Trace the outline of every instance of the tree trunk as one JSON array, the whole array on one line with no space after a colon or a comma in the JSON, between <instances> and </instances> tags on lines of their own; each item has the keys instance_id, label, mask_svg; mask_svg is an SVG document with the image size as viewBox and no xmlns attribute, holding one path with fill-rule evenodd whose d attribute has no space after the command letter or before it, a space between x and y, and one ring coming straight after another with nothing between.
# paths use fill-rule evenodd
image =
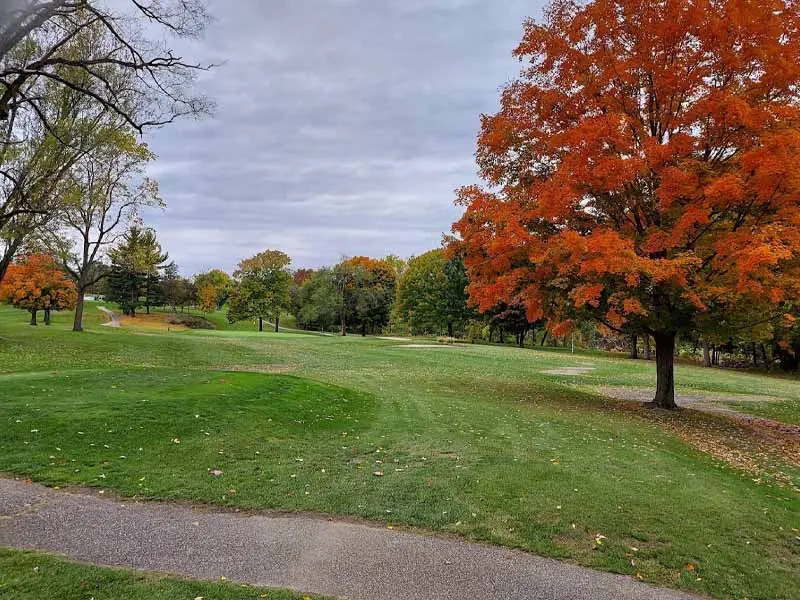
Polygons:
<instances>
[{"instance_id":1,"label":"tree trunk","mask_svg":"<svg viewBox=\"0 0 800 600\"><path fill-rule=\"evenodd\" d=\"M362 322L361 333L362 337L366 337L366 321Z\"/></svg>"},{"instance_id":2,"label":"tree trunk","mask_svg":"<svg viewBox=\"0 0 800 600\"><path fill-rule=\"evenodd\" d=\"M651 342L649 334L645 334L643 338L644 344L644 354L645 360L652 360L651 347Z\"/></svg>"},{"instance_id":3,"label":"tree trunk","mask_svg":"<svg viewBox=\"0 0 800 600\"><path fill-rule=\"evenodd\" d=\"M703 341L703 366L709 368L712 366L711 354L711 350L710 345L707 341Z\"/></svg>"},{"instance_id":4,"label":"tree trunk","mask_svg":"<svg viewBox=\"0 0 800 600\"><path fill-rule=\"evenodd\" d=\"M767 353L765 345L763 343L759 345L762 353L762 357L764 365L767 370L770 370L771 366Z\"/></svg>"},{"instance_id":5,"label":"tree trunk","mask_svg":"<svg viewBox=\"0 0 800 600\"><path fill-rule=\"evenodd\" d=\"M346 328L346 317L344 311L341 314L341 333L342 337L347 335Z\"/></svg>"},{"instance_id":6,"label":"tree trunk","mask_svg":"<svg viewBox=\"0 0 800 600\"><path fill-rule=\"evenodd\" d=\"M79 332L83 331L82 322L85 301L84 297L84 293L79 291L78 293L76 305L75 312L73 327L73 332Z\"/></svg>"},{"instance_id":7,"label":"tree trunk","mask_svg":"<svg viewBox=\"0 0 800 600\"><path fill-rule=\"evenodd\" d=\"M674 355L676 334L672 332L654 334L656 349L657 377L657 389L655 397L651 405L652 407L669 410L676 410L678 407L675 402L674 387Z\"/></svg>"},{"instance_id":8,"label":"tree trunk","mask_svg":"<svg viewBox=\"0 0 800 600\"><path fill-rule=\"evenodd\" d=\"M263 332L263 318L261 317L258 318L259 326L259 332Z\"/></svg>"},{"instance_id":9,"label":"tree trunk","mask_svg":"<svg viewBox=\"0 0 800 600\"><path fill-rule=\"evenodd\" d=\"M49 326L51 323L51 311L49 308L45 308L47 309L44 309L44 321L46 326Z\"/></svg>"},{"instance_id":10,"label":"tree trunk","mask_svg":"<svg viewBox=\"0 0 800 600\"><path fill-rule=\"evenodd\" d=\"M31 314L31 318L30 325L32 326L36 326L38 325L37 320L37 312L39 312L35 309L30 310Z\"/></svg>"},{"instance_id":11,"label":"tree trunk","mask_svg":"<svg viewBox=\"0 0 800 600\"><path fill-rule=\"evenodd\" d=\"M638 360L638 337L636 334L632 334L630 338L630 353L629 358L633 360Z\"/></svg>"},{"instance_id":12,"label":"tree trunk","mask_svg":"<svg viewBox=\"0 0 800 600\"><path fill-rule=\"evenodd\" d=\"M448 337L452 338L453 336L454 338L453 328L453 324L452 322L448 322L447 325L448 333Z\"/></svg>"},{"instance_id":13,"label":"tree trunk","mask_svg":"<svg viewBox=\"0 0 800 600\"><path fill-rule=\"evenodd\" d=\"M505 334L504 329L505 328L501 327L499 329L499 340L501 344L505 344Z\"/></svg>"},{"instance_id":14,"label":"tree trunk","mask_svg":"<svg viewBox=\"0 0 800 600\"><path fill-rule=\"evenodd\" d=\"M754 367L758 367L758 360L756 344L755 342L752 342L751 345L753 364Z\"/></svg>"},{"instance_id":15,"label":"tree trunk","mask_svg":"<svg viewBox=\"0 0 800 600\"><path fill-rule=\"evenodd\" d=\"M278 315L276 315L275 320L275 333L279 333L280 321L280 316Z\"/></svg>"},{"instance_id":16,"label":"tree trunk","mask_svg":"<svg viewBox=\"0 0 800 600\"><path fill-rule=\"evenodd\" d=\"M548 331L549 330L545 329L543 335L540 345L542 347L544 347L548 336Z\"/></svg>"}]
</instances>

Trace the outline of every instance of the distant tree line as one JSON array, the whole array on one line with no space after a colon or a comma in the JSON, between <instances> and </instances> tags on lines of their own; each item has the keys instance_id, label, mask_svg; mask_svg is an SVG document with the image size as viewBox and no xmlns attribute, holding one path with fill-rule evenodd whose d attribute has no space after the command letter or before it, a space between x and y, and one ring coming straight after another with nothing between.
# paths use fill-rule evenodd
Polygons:
<instances>
[{"instance_id":1,"label":"distant tree line","mask_svg":"<svg viewBox=\"0 0 800 600\"><path fill-rule=\"evenodd\" d=\"M218 268L185 277L158 242L155 231L135 222L114 239L114 245L105 252L109 262L96 261L84 272L50 252L22 254L11 265L0 289L0 299L31 313L31 324L37 324L37 313L44 312L47 325L53 310L76 310L75 327L81 320L84 294L90 291L117 305L124 314L134 317L143 309L148 315L154 307L175 312L223 313L229 322L251 322L262 332L266 321L279 332L282 315L293 315L296 328L345 335L398 334L420 336L441 336L474 343L512 344L521 347L572 347L625 352L633 359L655 359L655 348L649 334L641 331L616 332L599 330L591 320L579 321L570 332L554 331L543 319L531 319L521 298L510 304L501 301L482 312L471 303L468 293L470 278L457 249L435 249L405 260L392 255L382 258L354 257L317 269L291 269L291 257L280 251L268 250L241 261L232 276ZM704 328L703 333L686 332L678 338L676 353L695 358L707 367L721 366L797 370L800 353L800 310L777 324L771 320L745 327L754 317L743 315L736 320L721 320Z\"/></svg>"}]
</instances>

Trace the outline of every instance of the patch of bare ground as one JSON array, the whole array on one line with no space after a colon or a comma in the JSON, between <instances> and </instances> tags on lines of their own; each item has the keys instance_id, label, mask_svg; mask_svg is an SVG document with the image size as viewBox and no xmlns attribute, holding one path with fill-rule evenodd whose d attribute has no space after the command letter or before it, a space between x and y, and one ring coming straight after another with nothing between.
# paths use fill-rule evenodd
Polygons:
<instances>
[{"instance_id":1,"label":"patch of bare ground","mask_svg":"<svg viewBox=\"0 0 800 600\"><path fill-rule=\"evenodd\" d=\"M173 315L169 313L139 313L134 317L126 315L120 315L119 319L121 327L135 330L145 330L166 332L169 331L186 331L188 328L181 324L171 322Z\"/></svg>"}]
</instances>

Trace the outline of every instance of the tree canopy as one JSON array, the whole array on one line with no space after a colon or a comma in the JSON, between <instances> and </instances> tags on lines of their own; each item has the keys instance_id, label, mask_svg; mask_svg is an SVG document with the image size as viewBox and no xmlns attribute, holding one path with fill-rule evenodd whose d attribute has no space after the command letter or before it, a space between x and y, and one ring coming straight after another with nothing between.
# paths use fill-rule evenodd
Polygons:
<instances>
[{"instance_id":1,"label":"tree canopy","mask_svg":"<svg viewBox=\"0 0 800 600\"><path fill-rule=\"evenodd\" d=\"M205 312L210 312L221 309L227 301L229 297L233 283L231 277L226 273L220 269L212 269L212 270L195 275L194 282L206 308L214 308Z\"/></svg>"},{"instance_id":2,"label":"tree canopy","mask_svg":"<svg viewBox=\"0 0 800 600\"><path fill-rule=\"evenodd\" d=\"M468 282L463 262L459 257L448 258L444 250L436 249L410 259L399 283L397 294L397 309L402 320L408 323L414 333L438 333L445 332L452 337L457 330L461 330L473 313L468 306L468 296L466 290Z\"/></svg>"},{"instance_id":3,"label":"tree canopy","mask_svg":"<svg viewBox=\"0 0 800 600\"><path fill-rule=\"evenodd\" d=\"M288 255L276 250L268 250L240 262L234 274L234 283L229 300L228 318L230 322L258 319L260 329L263 319L276 318L276 325L282 311L287 310L289 305L289 290L293 279L289 267L291 260Z\"/></svg>"},{"instance_id":4,"label":"tree canopy","mask_svg":"<svg viewBox=\"0 0 800 600\"><path fill-rule=\"evenodd\" d=\"M309 329L321 329L325 330L332 327L339 321L342 308L342 299L330 268L322 268L303 278L301 284L293 293L292 307L299 326Z\"/></svg>"},{"instance_id":5,"label":"tree canopy","mask_svg":"<svg viewBox=\"0 0 800 600\"><path fill-rule=\"evenodd\" d=\"M171 122L180 117L205 115L211 111L211 101L193 91L194 77L203 67L185 60L170 49L167 38L200 36L209 17L203 0L123 0L113 3L91 0L5 0L0 7L0 251L0 279L13 256L21 250L32 234L38 234L58 220L70 197L70 179L83 178L87 157L113 157L113 143L127 136L136 144L134 135Z\"/></svg>"},{"instance_id":6,"label":"tree canopy","mask_svg":"<svg viewBox=\"0 0 800 600\"><path fill-rule=\"evenodd\" d=\"M74 307L77 295L74 285L58 265L53 257L46 255L31 255L23 257L17 262L11 265L0 287L0 298L8 302L17 308L31 312L31 325L37 325L36 312L43 310L46 314L46 323L49 324L49 311L54 310L68 310Z\"/></svg>"},{"instance_id":7,"label":"tree canopy","mask_svg":"<svg viewBox=\"0 0 800 600\"><path fill-rule=\"evenodd\" d=\"M110 128L87 155L78 160L64 186L65 204L61 210L57 223L58 229L52 237L51 245L57 248L63 266L75 283L79 294L73 326L73 331L81 331L85 292L106 277L109 270L96 268L106 256L107 251L122 235L121 230L133 219L137 218L140 208L147 206L164 206L155 182L144 176L146 165L156 157L145 144L139 143L129 131ZM144 242L152 246L158 244L152 231ZM149 271L150 285L155 272L151 266Z\"/></svg>"},{"instance_id":8,"label":"tree canopy","mask_svg":"<svg viewBox=\"0 0 800 600\"><path fill-rule=\"evenodd\" d=\"M386 260L360 256L347 259L335 268L341 274L347 272L349 280L343 287L343 305L347 313L347 322L361 330L362 335L365 335L368 329L372 332L388 324L395 294L397 276L395 266Z\"/></svg>"},{"instance_id":9,"label":"tree canopy","mask_svg":"<svg viewBox=\"0 0 800 600\"><path fill-rule=\"evenodd\" d=\"M469 294L484 309L520 298L526 306L530 322L545 316L557 332L569 330L579 316L590 316L607 328L640 330L654 335L658 358L657 407L675 407L672 358L676 333L702 325L701 317L713 308L718 314L755 306L762 319L782 319L786 302L800 296L800 97L800 17L793 2L779 0L662 2L639 0L595 0L584 3L556 0L550 4L543 23L528 22L516 55L527 64L520 77L503 90L501 111L483 118L476 157L487 186L462 188L458 200L467 210L454 227L463 240L470 280Z\"/></svg>"}]
</instances>

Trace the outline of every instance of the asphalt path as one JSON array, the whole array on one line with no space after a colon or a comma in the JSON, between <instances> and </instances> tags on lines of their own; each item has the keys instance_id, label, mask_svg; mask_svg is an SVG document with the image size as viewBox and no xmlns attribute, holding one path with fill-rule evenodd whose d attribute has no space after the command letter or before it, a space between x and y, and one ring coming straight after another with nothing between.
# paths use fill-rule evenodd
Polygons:
<instances>
[{"instance_id":1,"label":"asphalt path","mask_svg":"<svg viewBox=\"0 0 800 600\"><path fill-rule=\"evenodd\" d=\"M231 581L259 586L284 588L354 600L436 600L440 599L511 600L686 600L697 597L653 587L624 576L604 573L509 549L394 530L381 526L298 515L240 514L178 504L139 502L104 498L93 494L65 492L15 480L0 479L0 546L21 549L34 549L62 554L82 562L181 575L200 579L217 580L223 576Z\"/></svg>"}]
</instances>

